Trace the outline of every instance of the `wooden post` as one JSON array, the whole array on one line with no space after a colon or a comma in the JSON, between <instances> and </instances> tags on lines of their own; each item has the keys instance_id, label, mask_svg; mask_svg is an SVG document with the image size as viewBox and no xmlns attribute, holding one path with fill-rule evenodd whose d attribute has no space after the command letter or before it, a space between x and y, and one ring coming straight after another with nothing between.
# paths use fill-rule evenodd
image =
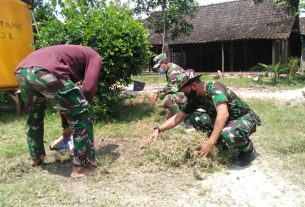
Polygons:
<instances>
[{"instance_id":1,"label":"wooden post","mask_svg":"<svg viewBox=\"0 0 305 207\"><path fill-rule=\"evenodd\" d=\"M230 44L230 70L232 73L233 69L234 63L233 65L234 59L234 48L233 41L231 41Z\"/></svg>"},{"instance_id":2,"label":"wooden post","mask_svg":"<svg viewBox=\"0 0 305 207\"><path fill-rule=\"evenodd\" d=\"M10 88L6 89L0 89L1 91L5 91L9 93L8 94L12 99L15 102L16 106L16 113L19 115L21 115L21 100L19 98L19 90L15 88Z\"/></svg>"},{"instance_id":3,"label":"wooden post","mask_svg":"<svg viewBox=\"0 0 305 207\"><path fill-rule=\"evenodd\" d=\"M279 46L279 40L273 40L272 45L272 65L274 66L280 61Z\"/></svg>"},{"instance_id":4,"label":"wooden post","mask_svg":"<svg viewBox=\"0 0 305 207\"><path fill-rule=\"evenodd\" d=\"M221 44L221 48L222 54L221 53L222 59L222 72L224 72L224 43L222 40Z\"/></svg>"},{"instance_id":5,"label":"wooden post","mask_svg":"<svg viewBox=\"0 0 305 207\"><path fill-rule=\"evenodd\" d=\"M244 71L247 71L247 40L245 40L244 43L244 52L245 56L244 61Z\"/></svg>"},{"instance_id":6,"label":"wooden post","mask_svg":"<svg viewBox=\"0 0 305 207\"><path fill-rule=\"evenodd\" d=\"M183 68L187 69L186 68L186 53L185 53L183 45L181 43L181 48L180 46L182 57L182 62Z\"/></svg>"},{"instance_id":7,"label":"wooden post","mask_svg":"<svg viewBox=\"0 0 305 207\"><path fill-rule=\"evenodd\" d=\"M303 35L301 35L301 40L302 44L301 51L301 64L300 62L301 71L303 71L305 67L305 36Z\"/></svg>"},{"instance_id":8,"label":"wooden post","mask_svg":"<svg viewBox=\"0 0 305 207\"><path fill-rule=\"evenodd\" d=\"M199 46L200 50L200 67L199 71L202 71L203 68L202 63L202 43L200 47Z\"/></svg>"},{"instance_id":9,"label":"wooden post","mask_svg":"<svg viewBox=\"0 0 305 207\"><path fill-rule=\"evenodd\" d=\"M21 105L18 93L18 90L15 91L12 91L8 92L9 96L13 99L16 105L16 112L19 116L21 114L21 110L20 103Z\"/></svg>"},{"instance_id":10,"label":"wooden post","mask_svg":"<svg viewBox=\"0 0 305 207\"><path fill-rule=\"evenodd\" d=\"M282 45L281 50L282 57L281 62L283 63L287 63L288 61L288 41L286 40L281 40L281 44L282 42L281 47Z\"/></svg>"}]
</instances>

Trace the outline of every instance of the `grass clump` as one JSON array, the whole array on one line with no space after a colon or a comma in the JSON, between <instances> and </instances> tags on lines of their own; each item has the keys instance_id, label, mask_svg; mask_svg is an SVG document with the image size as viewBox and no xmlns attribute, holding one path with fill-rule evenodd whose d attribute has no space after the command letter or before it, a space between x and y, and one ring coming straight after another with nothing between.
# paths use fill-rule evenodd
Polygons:
<instances>
[{"instance_id":1,"label":"grass clump","mask_svg":"<svg viewBox=\"0 0 305 207\"><path fill-rule=\"evenodd\" d=\"M66 199L70 200L68 199L72 196L67 192L60 190L60 185L59 181L56 181L45 176L39 173L35 174L27 177L21 180L16 178L15 181L8 184L0 184L0 195L1 193L0 200L1 206L59 206L67 202Z\"/></svg>"},{"instance_id":2,"label":"grass clump","mask_svg":"<svg viewBox=\"0 0 305 207\"><path fill-rule=\"evenodd\" d=\"M24 159L18 158L14 158L9 159L1 159L0 161L2 164L0 168L0 183L4 183L12 181L12 179L14 179L22 177L31 172L31 168L29 164Z\"/></svg>"},{"instance_id":3,"label":"grass clump","mask_svg":"<svg viewBox=\"0 0 305 207\"><path fill-rule=\"evenodd\" d=\"M206 134L201 132L194 132L191 134L187 134L182 130L173 129L171 132L167 132L161 135L163 140L158 139L147 149L143 153L146 159L154 163L168 167L175 167L179 168L188 167L193 167L203 172L211 172L216 171L222 169L231 162L231 152L223 152L220 148L222 147L214 147L213 151L206 157L202 157L198 156L197 151L195 150L198 145L208 138Z\"/></svg>"}]
</instances>

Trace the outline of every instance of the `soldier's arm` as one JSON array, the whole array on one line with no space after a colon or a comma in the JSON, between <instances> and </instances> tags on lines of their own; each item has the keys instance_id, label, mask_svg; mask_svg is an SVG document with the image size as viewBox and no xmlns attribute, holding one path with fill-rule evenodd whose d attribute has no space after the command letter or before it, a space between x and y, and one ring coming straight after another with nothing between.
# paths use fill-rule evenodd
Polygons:
<instances>
[{"instance_id":1,"label":"soldier's arm","mask_svg":"<svg viewBox=\"0 0 305 207\"><path fill-rule=\"evenodd\" d=\"M151 133L146 141L145 146L148 146L158 137L159 133L160 133L173 128L183 121L183 120L189 115L180 111L173 116L164 122L161 126L157 127L155 127L153 131Z\"/></svg>"},{"instance_id":2,"label":"soldier's arm","mask_svg":"<svg viewBox=\"0 0 305 207\"><path fill-rule=\"evenodd\" d=\"M172 93L172 91L169 85L167 84L164 88L153 94L151 98L151 106L155 106L157 102L158 97L159 99L162 100L163 100L167 94Z\"/></svg>"},{"instance_id":3,"label":"soldier's arm","mask_svg":"<svg viewBox=\"0 0 305 207\"><path fill-rule=\"evenodd\" d=\"M213 131L209 139L210 141L211 142L215 144L217 141L221 133L221 132L225 126L227 121L229 117L228 106L227 107L227 102L222 102L224 103L219 104L216 109L217 113L216 119L215 122Z\"/></svg>"},{"instance_id":4,"label":"soldier's arm","mask_svg":"<svg viewBox=\"0 0 305 207\"><path fill-rule=\"evenodd\" d=\"M97 55L91 58L89 63L86 67L82 88L81 87L82 92L89 103L91 103L93 99L96 89L99 76L102 65L102 61L100 56L97 53Z\"/></svg>"},{"instance_id":5,"label":"soldier's arm","mask_svg":"<svg viewBox=\"0 0 305 207\"><path fill-rule=\"evenodd\" d=\"M162 100L167 94L172 93L173 93L172 89L171 88L171 84L167 84L164 88L157 92L157 97Z\"/></svg>"},{"instance_id":6,"label":"soldier's arm","mask_svg":"<svg viewBox=\"0 0 305 207\"><path fill-rule=\"evenodd\" d=\"M217 141L223 129L224 128L229 117L227 102L222 102L224 103L220 103L216 108L217 114L213 130L211 135L208 140L201 144L199 148L199 152L198 152L200 156L207 156L211 151L213 147Z\"/></svg>"},{"instance_id":7,"label":"soldier's arm","mask_svg":"<svg viewBox=\"0 0 305 207\"><path fill-rule=\"evenodd\" d=\"M156 106L157 100L158 98L157 93L153 93L151 97L151 100L150 105L152 106Z\"/></svg>"}]
</instances>

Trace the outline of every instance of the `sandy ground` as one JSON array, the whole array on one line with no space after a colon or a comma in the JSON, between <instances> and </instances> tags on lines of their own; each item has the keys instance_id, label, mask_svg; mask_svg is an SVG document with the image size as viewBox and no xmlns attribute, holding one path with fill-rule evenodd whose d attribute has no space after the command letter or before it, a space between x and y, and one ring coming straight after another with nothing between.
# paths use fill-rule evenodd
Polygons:
<instances>
[{"instance_id":1,"label":"sandy ground","mask_svg":"<svg viewBox=\"0 0 305 207\"><path fill-rule=\"evenodd\" d=\"M208 179L199 182L202 188L210 190L203 199L194 200L187 202L185 202L183 206L224 206L255 206L259 207L264 206L305 206L305 191L299 186L295 185L269 169L265 167L262 167L261 158L259 158L249 167L244 169L236 168L232 168L225 172L215 173L207 178ZM182 202L187 197L181 197Z\"/></svg>"},{"instance_id":2,"label":"sandy ground","mask_svg":"<svg viewBox=\"0 0 305 207\"><path fill-rule=\"evenodd\" d=\"M96 144L103 147L103 153L108 154L119 155L113 164L110 168L110 178L104 179L106 175L98 173L95 177L93 186L89 187L82 180L66 183L66 178L62 177L62 187L78 195L79 199L89 206L91 204L86 202L94 200L109 201L109 205L104 206L138 206L153 207L157 206L164 207L172 206L177 207L232 207L305 207L305 188L293 182L293 178L286 177L284 173L270 167L268 163L276 161L261 155L247 168L233 167L222 171L209 174L201 174L202 180L196 179L193 173L190 169L160 169L143 165L139 165L139 147L144 140L116 140L108 139Z\"/></svg>"},{"instance_id":3,"label":"sandy ground","mask_svg":"<svg viewBox=\"0 0 305 207\"><path fill-rule=\"evenodd\" d=\"M305 97L303 94L303 90L305 89L301 89L281 90L276 90L253 88L240 88L232 87L232 88L240 97L245 98L251 98L270 99L274 99L272 100L291 102L295 101L298 103L305 102Z\"/></svg>"},{"instance_id":4,"label":"sandy ground","mask_svg":"<svg viewBox=\"0 0 305 207\"><path fill-rule=\"evenodd\" d=\"M244 99L250 98L271 99L279 101L289 101L287 102L295 101L299 103L305 102L305 88L303 89L291 89L285 90L273 89L251 88L231 87L229 86L234 92L242 98L246 98ZM137 92L133 91L133 84L132 84L128 86L130 87L126 87L126 92L129 93L133 94L138 93L146 93L155 92L162 88L165 85L159 84L155 84L147 85L145 86L143 91L141 91Z\"/></svg>"}]
</instances>

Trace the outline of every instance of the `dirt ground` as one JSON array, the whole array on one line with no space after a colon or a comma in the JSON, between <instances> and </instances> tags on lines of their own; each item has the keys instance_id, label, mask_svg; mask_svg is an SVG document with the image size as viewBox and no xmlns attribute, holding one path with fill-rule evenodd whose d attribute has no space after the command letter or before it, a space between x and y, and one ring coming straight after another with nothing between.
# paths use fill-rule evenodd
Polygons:
<instances>
[{"instance_id":1,"label":"dirt ground","mask_svg":"<svg viewBox=\"0 0 305 207\"><path fill-rule=\"evenodd\" d=\"M261 155L254 161L252 165L246 168L241 168L233 167L223 171L204 175L201 174L202 180L196 179L192 170L186 169L164 168L145 164L140 161L141 150L139 147L143 143L143 139L131 141L126 139L117 140L104 140L97 144L97 148L102 148L102 152L112 156L114 162L109 166L110 171L105 173L103 170L99 170L93 178L76 180L70 180L65 177L58 176L62 181L62 188L78 197L77 203L81 203L85 206L95 206L95 204L100 202L101 206L156 206L199 207L206 206L213 207L244 206L259 207L263 206L288 207L301 207L305 206L305 190L299 185L282 173L270 167L269 163L272 158ZM61 167L67 169L67 165Z\"/></svg>"},{"instance_id":2,"label":"dirt ground","mask_svg":"<svg viewBox=\"0 0 305 207\"><path fill-rule=\"evenodd\" d=\"M270 99L275 100L281 102L294 102L298 104L301 103L305 102L305 88L303 89L286 89L288 90L280 89L269 89L258 87L245 88L239 87L233 86L235 87L229 86L236 94L242 98L246 98L244 99L251 98ZM126 92L132 94L139 93L146 93L155 92L162 88L165 85L161 84L155 84L145 85L144 90L142 91L137 92L133 91L133 86L132 84L128 87L126 87Z\"/></svg>"},{"instance_id":3,"label":"dirt ground","mask_svg":"<svg viewBox=\"0 0 305 207\"><path fill-rule=\"evenodd\" d=\"M305 207L305 188L303 184L296 183L293 177L289 174L289 170L285 171L277 169L275 163L284 162L257 147L260 156L250 166L245 168L233 167L217 172L206 174L199 173L195 168L173 168L163 167L143 159L144 149L140 149L146 139L146 135L134 139L120 138L95 137L95 145L98 157L102 157L106 161L100 164L95 175L84 179L76 180L69 178L71 163L59 164L52 174L53 167L46 167L46 173L59 180L61 189L72 194L65 206L150 206L200 207L204 206L213 207L226 207L230 206L261 207L268 206L281 207ZM293 90L277 91L264 89L246 88L234 88L235 92L245 99L252 98L274 99L281 102L292 102L304 104L305 100L300 90ZM148 85L143 91L137 92L132 91L133 86L126 87L126 93L132 94L139 93L147 93L147 97L152 92L158 90L163 85ZM255 143L255 133L253 139Z\"/></svg>"},{"instance_id":4,"label":"dirt ground","mask_svg":"<svg viewBox=\"0 0 305 207\"><path fill-rule=\"evenodd\" d=\"M268 157L268 152L263 152L258 149L261 154L253 163L252 165L246 168L241 168L233 167L221 172L205 175L203 180L196 180L192 172L185 171L182 176L173 170L169 172L162 171L146 172L143 167L134 168L131 164L127 164L125 171L132 175L131 181L122 185L128 188L127 191L123 190L116 191L116 187L112 186L117 195L122 198L123 205L129 200L132 206L208 206L286 206L305 206L305 188L297 183L293 182L293 178L283 172L280 172L270 166L269 162L282 162L272 157ZM254 98L273 99L279 102L283 102L299 104L304 104L305 100L301 89L295 90L270 90L257 88L239 88L235 87L234 90L242 99ZM122 159L129 160L125 155L131 156L132 153L125 153L128 147L128 151L137 151L137 147L140 143L116 143L119 147L115 150L120 154ZM158 90L163 85L150 85L145 87L144 91L138 92L133 92L132 85L125 89L127 93L149 93ZM140 186L144 178L147 186ZM107 188L104 193L109 195ZM156 177L160 178L157 180L151 179Z\"/></svg>"}]
</instances>

